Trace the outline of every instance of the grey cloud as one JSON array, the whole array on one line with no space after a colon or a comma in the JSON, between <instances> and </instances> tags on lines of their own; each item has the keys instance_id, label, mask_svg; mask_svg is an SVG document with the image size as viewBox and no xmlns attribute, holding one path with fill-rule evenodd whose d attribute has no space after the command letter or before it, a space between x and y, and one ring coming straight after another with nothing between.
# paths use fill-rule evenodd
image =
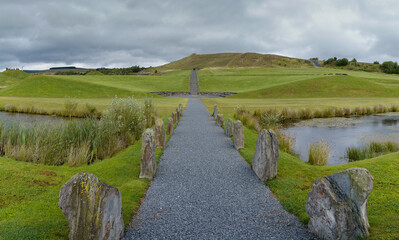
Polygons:
<instances>
[{"instance_id":1,"label":"grey cloud","mask_svg":"<svg viewBox=\"0 0 399 240\"><path fill-rule=\"evenodd\" d=\"M115 1L99 0L79 1L75 0L65 1L10 1L0 0L0 69L7 67L49 66L56 64L70 64L93 67L106 66L156 65L175 60L193 53L232 52L247 52L276 53L296 57L307 58L316 56L323 59L333 56L342 57L355 57L359 60L370 61L398 60L399 50L396 46L399 41L399 33L395 32L399 23L398 5L394 0L380 1L319 1L315 0L301 1L290 0L282 1L247 0L229 1L225 0L213 1L208 0L198 1L176 0L154 1L125 0Z\"/></svg>"}]
</instances>

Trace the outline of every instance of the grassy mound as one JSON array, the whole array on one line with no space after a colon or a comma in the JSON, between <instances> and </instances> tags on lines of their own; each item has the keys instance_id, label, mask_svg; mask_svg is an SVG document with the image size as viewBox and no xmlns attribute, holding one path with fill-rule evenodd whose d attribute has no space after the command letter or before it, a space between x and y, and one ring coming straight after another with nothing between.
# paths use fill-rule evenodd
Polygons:
<instances>
[{"instance_id":1,"label":"grassy mound","mask_svg":"<svg viewBox=\"0 0 399 240\"><path fill-rule=\"evenodd\" d=\"M268 54L248 53L216 53L214 54L192 54L187 57L181 59L167 64L162 66L157 67L158 70L163 71L175 69L209 68L228 68L251 67L313 67L314 65L308 60L293 58L286 57L277 55Z\"/></svg>"},{"instance_id":2,"label":"grassy mound","mask_svg":"<svg viewBox=\"0 0 399 240\"><path fill-rule=\"evenodd\" d=\"M380 79L371 79L345 75L339 76L328 76L300 81L293 82L282 85L254 91L248 92L238 95L233 96L233 98L306 98L329 97L399 97L399 86L395 85L382 84L378 82Z\"/></svg>"},{"instance_id":3,"label":"grassy mound","mask_svg":"<svg viewBox=\"0 0 399 240\"><path fill-rule=\"evenodd\" d=\"M69 80L70 79L61 79L50 76L31 76L20 81L4 89L0 90L0 96L34 97L76 97L76 98L113 97L116 95L121 96L127 96L132 95L132 92L127 90L108 86L107 87L96 84L85 82Z\"/></svg>"},{"instance_id":4,"label":"grassy mound","mask_svg":"<svg viewBox=\"0 0 399 240\"><path fill-rule=\"evenodd\" d=\"M20 81L20 80L30 76L29 74L19 70L7 70L1 73L0 74L0 85L4 87L7 86L8 86Z\"/></svg>"}]
</instances>

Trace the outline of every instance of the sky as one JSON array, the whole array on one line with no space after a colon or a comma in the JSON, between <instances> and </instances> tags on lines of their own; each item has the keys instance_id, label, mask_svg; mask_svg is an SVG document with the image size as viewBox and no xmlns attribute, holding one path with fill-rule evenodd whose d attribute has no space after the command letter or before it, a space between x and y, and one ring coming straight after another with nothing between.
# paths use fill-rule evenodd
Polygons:
<instances>
[{"instance_id":1,"label":"sky","mask_svg":"<svg viewBox=\"0 0 399 240\"><path fill-rule=\"evenodd\" d=\"M158 66L195 53L199 54L225 52L248 52L267 53L307 59L313 57L324 59L335 56L367 62L392 60L399 61L399 2L394 0L277 0L146 0L70 0L66 1L54 0L0 0L0 68L45 69L51 67L69 65L92 68L103 67Z\"/></svg>"}]
</instances>

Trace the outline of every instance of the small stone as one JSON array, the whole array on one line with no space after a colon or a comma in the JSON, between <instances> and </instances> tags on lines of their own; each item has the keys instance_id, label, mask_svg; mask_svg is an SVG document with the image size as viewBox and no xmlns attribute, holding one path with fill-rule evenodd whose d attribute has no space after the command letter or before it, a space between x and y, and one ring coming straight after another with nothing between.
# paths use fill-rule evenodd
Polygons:
<instances>
[{"instance_id":1,"label":"small stone","mask_svg":"<svg viewBox=\"0 0 399 240\"><path fill-rule=\"evenodd\" d=\"M237 150L243 148L244 148L244 131L243 126L240 120L237 120L234 124L234 130L233 134L234 140L234 146Z\"/></svg>"},{"instance_id":2,"label":"small stone","mask_svg":"<svg viewBox=\"0 0 399 240\"><path fill-rule=\"evenodd\" d=\"M142 137L141 158L141 165L140 178L144 178L151 179L153 178L156 172L156 160L155 149L156 151L155 136L154 131L151 129L146 129L143 134Z\"/></svg>"},{"instance_id":3,"label":"small stone","mask_svg":"<svg viewBox=\"0 0 399 240\"><path fill-rule=\"evenodd\" d=\"M309 194L305 209L310 218L308 226L310 231L320 238L325 239L350 239L367 238L369 235L368 229L369 225L367 214L367 201L373 187L373 183L374 179L366 169L360 168L351 168L327 177L317 179Z\"/></svg>"},{"instance_id":4,"label":"small stone","mask_svg":"<svg viewBox=\"0 0 399 240\"><path fill-rule=\"evenodd\" d=\"M156 147L161 148L165 148L166 142L166 132L164 127L163 120L161 119L157 119L155 122L155 133Z\"/></svg>"},{"instance_id":5,"label":"small stone","mask_svg":"<svg viewBox=\"0 0 399 240\"><path fill-rule=\"evenodd\" d=\"M217 108L217 104L214 104L214 106L212 116L215 117L216 116L215 113Z\"/></svg>"},{"instance_id":6,"label":"small stone","mask_svg":"<svg viewBox=\"0 0 399 240\"><path fill-rule=\"evenodd\" d=\"M173 126L173 120L170 116L168 119L167 133L168 135L172 135L173 133L173 129L174 131Z\"/></svg>"},{"instance_id":7,"label":"small stone","mask_svg":"<svg viewBox=\"0 0 399 240\"><path fill-rule=\"evenodd\" d=\"M252 160L252 168L261 181L263 181L275 178L277 174L278 161L279 153L279 142L277 137L273 130L267 130L263 129L259 134L257 139L256 148L254 156Z\"/></svg>"},{"instance_id":8,"label":"small stone","mask_svg":"<svg viewBox=\"0 0 399 240\"><path fill-rule=\"evenodd\" d=\"M218 126L222 127L224 124L224 118L223 114L218 114L217 117L216 122Z\"/></svg>"},{"instance_id":9,"label":"small stone","mask_svg":"<svg viewBox=\"0 0 399 240\"><path fill-rule=\"evenodd\" d=\"M233 122L229 117L226 121L226 125L225 132L226 136L231 137L233 134Z\"/></svg>"},{"instance_id":10,"label":"small stone","mask_svg":"<svg viewBox=\"0 0 399 240\"><path fill-rule=\"evenodd\" d=\"M181 120L180 119L180 113L178 109L179 108L176 108L176 111L177 121Z\"/></svg>"},{"instance_id":11,"label":"small stone","mask_svg":"<svg viewBox=\"0 0 399 240\"><path fill-rule=\"evenodd\" d=\"M95 175L82 172L73 176L61 189L59 195L59 206L65 216L68 220L69 228L69 239L120 239L124 233L124 224L122 216L122 198L118 189L106 184L98 179Z\"/></svg>"}]
</instances>

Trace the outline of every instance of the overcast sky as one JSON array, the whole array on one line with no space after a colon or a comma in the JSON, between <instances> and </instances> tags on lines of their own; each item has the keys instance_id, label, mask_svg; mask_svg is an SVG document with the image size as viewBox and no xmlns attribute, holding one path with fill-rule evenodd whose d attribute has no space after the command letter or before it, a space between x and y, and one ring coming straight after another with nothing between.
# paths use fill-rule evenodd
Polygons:
<instances>
[{"instance_id":1,"label":"overcast sky","mask_svg":"<svg viewBox=\"0 0 399 240\"><path fill-rule=\"evenodd\" d=\"M157 66L186 56L192 53L245 52L271 53L300 58L318 57L324 59L335 56L370 62L374 61L399 60L399 2L394 0L381 1L373 0L310 0L306 1L290 0L157 0L70 0L66 1L30 0L0 0L0 69L7 67L17 67L27 69L42 69L54 66L73 65L81 67L123 67L135 65L146 66Z\"/></svg>"}]
</instances>

